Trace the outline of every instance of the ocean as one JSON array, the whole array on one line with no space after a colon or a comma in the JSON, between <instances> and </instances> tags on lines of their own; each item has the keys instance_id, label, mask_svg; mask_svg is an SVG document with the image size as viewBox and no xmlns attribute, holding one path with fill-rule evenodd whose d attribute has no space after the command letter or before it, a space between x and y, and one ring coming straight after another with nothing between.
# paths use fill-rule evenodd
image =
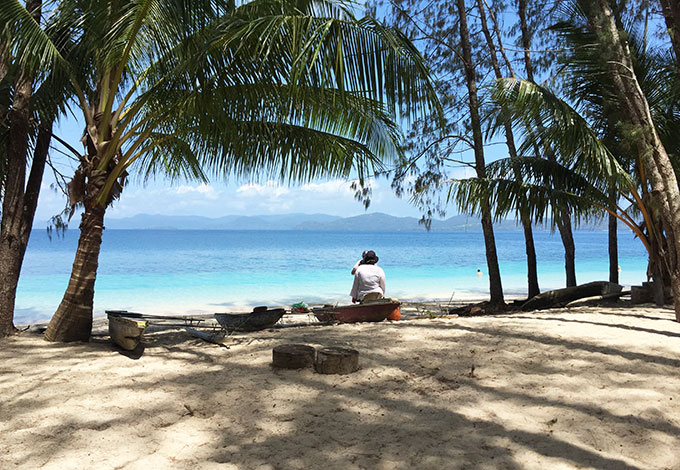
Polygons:
<instances>
[{"instance_id":1,"label":"ocean","mask_svg":"<svg viewBox=\"0 0 680 470\"><path fill-rule=\"evenodd\" d=\"M387 295L404 300L460 300L489 297L482 233L473 231L335 232L313 231L105 230L95 290L95 317L110 309L121 309L146 313L189 314L232 311L259 305L287 305L302 301L312 304L327 302L348 302L352 282L351 269L364 250L371 249L377 253L387 278ZM48 320L58 306L67 285L79 234L78 230L68 230L63 237L48 237L44 230L34 230L27 250L17 295L15 318L17 324ZM511 298L526 295L526 267L522 231L496 231L496 239L504 290ZM607 233L603 231L575 231L577 279L578 283L608 279ZM563 251L559 235L537 230L535 234L540 288L546 290L564 286ZM620 282L625 285L638 284L646 280L647 255L643 245L629 233L621 231L619 237ZM479 268L484 276L476 276Z\"/></svg>"}]
</instances>

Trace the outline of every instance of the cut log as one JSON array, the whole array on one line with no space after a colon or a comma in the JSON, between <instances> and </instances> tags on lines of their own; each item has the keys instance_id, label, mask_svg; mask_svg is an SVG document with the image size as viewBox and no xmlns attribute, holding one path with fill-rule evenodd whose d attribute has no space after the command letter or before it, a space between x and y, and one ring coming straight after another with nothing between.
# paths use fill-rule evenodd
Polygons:
<instances>
[{"instance_id":1,"label":"cut log","mask_svg":"<svg viewBox=\"0 0 680 470\"><path fill-rule=\"evenodd\" d=\"M357 371L359 367L359 351L350 348L336 347L318 349L315 362L315 371L322 374L348 374Z\"/></svg>"},{"instance_id":2,"label":"cut log","mask_svg":"<svg viewBox=\"0 0 680 470\"><path fill-rule=\"evenodd\" d=\"M273 348L272 354L273 358L273 366L277 368L294 369L300 369L313 366L315 355L315 349L314 347L302 344L283 344Z\"/></svg>"},{"instance_id":3,"label":"cut log","mask_svg":"<svg viewBox=\"0 0 680 470\"><path fill-rule=\"evenodd\" d=\"M609 294L622 291L622 287L617 284L604 281L596 281L580 285L549 291L540 294L527 301L522 307L523 311L561 307L565 306L570 302L583 298Z\"/></svg>"}]
</instances>

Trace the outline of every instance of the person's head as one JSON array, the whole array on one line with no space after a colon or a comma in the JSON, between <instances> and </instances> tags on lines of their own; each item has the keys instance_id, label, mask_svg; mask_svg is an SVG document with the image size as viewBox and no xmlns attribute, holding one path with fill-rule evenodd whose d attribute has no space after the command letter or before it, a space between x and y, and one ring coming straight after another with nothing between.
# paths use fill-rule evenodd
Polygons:
<instances>
[{"instance_id":1,"label":"person's head","mask_svg":"<svg viewBox=\"0 0 680 470\"><path fill-rule=\"evenodd\" d=\"M369 264L373 265L377 263L379 259L375 252L371 250L363 251L361 264Z\"/></svg>"}]
</instances>

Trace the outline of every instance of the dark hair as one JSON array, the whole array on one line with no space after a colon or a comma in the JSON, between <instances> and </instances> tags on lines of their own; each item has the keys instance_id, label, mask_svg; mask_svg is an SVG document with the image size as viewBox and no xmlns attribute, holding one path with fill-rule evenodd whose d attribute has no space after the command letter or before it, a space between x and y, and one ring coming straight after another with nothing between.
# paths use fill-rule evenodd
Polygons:
<instances>
[{"instance_id":1,"label":"dark hair","mask_svg":"<svg viewBox=\"0 0 680 470\"><path fill-rule=\"evenodd\" d=\"M363 254L362 260L360 264L368 264L373 265L377 263L379 259L375 252L371 250L366 250Z\"/></svg>"}]
</instances>

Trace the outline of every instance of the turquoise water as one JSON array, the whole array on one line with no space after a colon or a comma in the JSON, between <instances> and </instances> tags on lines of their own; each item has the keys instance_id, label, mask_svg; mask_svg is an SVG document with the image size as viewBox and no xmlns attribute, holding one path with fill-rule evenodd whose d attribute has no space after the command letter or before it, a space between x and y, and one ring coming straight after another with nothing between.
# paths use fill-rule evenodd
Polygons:
<instances>
[{"instance_id":1,"label":"turquoise water","mask_svg":"<svg viewBox=\"0 0 680 470\"><path fill-rule=\"evenodd\" d=\"M374 249L387 276L387 295L405 300L482 298L488 295L488 277L476 277L477 268L486 273L482 232L357 232L273 231L189 231L105 230L95 293L95 315L110 309L123 309L153 313L207 313L260 305L286 305L301 301L312 303L348 300L352 281L350 270L364 249ZM76 229L68 231L63 238L49 239L43 230L35 230L31 237L18 290L15 321L21 323L49 319L59 303L67 285L79 233ZM526 272L523 237L520 231L497 231L496 238L505 294L515 296L526 295ZM599 231L575 231L578 283L608 279L607 233ZM563 253L559 236L536 230L535 237L539 267L539 281L542 290L564 287ZM636 284L645 280L647 256L642 244L627 233L619 233L619 252L622 284Z\"/></svg>"}]
</instances>

